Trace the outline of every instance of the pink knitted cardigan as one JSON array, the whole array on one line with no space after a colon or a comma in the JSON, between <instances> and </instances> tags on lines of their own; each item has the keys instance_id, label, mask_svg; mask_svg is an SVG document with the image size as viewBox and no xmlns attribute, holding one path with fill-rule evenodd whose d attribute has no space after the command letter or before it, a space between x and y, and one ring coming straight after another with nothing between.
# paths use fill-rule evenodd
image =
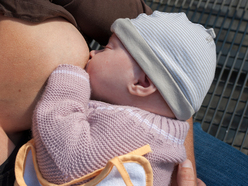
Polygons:
<instances>
[{"instance_id":1,"label":"pink knitted cardigan","mask_svg":"<svg viewBox=\"0 0 248 186\"><path fill-rule=\"evenodd\" d=\"M153 152L145 155L151 164L153 171L155 186L164 186L169 184L174 165L185 160L186 156L185 149L183 144L189 127L186 122L171 119L142 110L138 108L128 106L112 105L97 101L90 100L90 87L88 74L81 68L69 65L60 65L51 75L48 81L42 97L34 111L32 131L36 145L37 157L39 168L44 178L51 182L58 184L64 183L92 172L100 168L104 167L107 162L114 157L128 153L149 143Z\"/></svg>"}]
</instances>

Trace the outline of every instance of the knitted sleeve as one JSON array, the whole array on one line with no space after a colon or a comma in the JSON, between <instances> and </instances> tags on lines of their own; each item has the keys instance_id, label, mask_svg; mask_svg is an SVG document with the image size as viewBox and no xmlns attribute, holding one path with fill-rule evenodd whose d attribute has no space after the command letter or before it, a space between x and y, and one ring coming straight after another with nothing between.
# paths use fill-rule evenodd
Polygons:
<instances>
[{"instance_id":1,"label":"knitted sleeve","mask_svg":"<svg viewBox=\"0 0 248 186\"><path fill-rule=\"evenodd\" d=\"M39 168L44 178L46 178L50 181L60 184L71 180L71 176L68 174L74 174L70 168L70 166L75 158L74 156L80 154L77 151L77 146L79 141L90 141L90 128L89 124L86 120L87 114L87 108L90 96L89 78L87 73L79 67L68 65L60 65L50 76L41 99L37 105L33 117L33 125L32 129L34 138L36 144L37 158ZM88 143L84 143L86 146ZM87 149L87 146L83 147Z\"/></svg>"}]
</instances>

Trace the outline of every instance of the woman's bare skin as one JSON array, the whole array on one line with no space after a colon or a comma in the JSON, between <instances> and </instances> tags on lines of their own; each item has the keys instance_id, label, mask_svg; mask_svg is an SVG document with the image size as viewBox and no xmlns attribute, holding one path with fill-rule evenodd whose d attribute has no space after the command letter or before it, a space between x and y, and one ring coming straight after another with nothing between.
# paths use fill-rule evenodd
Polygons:
<instances>
[{"instance_id":1,"label":"woman's bare skin","mask_svg":"<svg viewBox=\"0 0 248 186\"><path fill-rule=\"evenodd\" d=\"M32 113L35 106L41 90L51 72L60 64L67 63L79 66L84 66L88 59L89 53L88 47L83 37L73 25L60 18L51 19L38 24L27 22L12 18L7 18L1 15L0 16L0 60L1 62L0 73L0 137L1 144L0 165L4 162L13 150L21 135L22 131L30 129Z\"/></svg>"}]
</instances>

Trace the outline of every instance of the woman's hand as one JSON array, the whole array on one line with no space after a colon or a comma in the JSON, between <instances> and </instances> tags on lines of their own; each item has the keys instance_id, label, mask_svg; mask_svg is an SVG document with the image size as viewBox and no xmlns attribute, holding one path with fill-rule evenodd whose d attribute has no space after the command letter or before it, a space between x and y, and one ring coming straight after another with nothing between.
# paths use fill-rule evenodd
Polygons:
<instances>
[{"instance_id":1,"label":"woman's hand","mask_svg":"<svg viewBox=\"0 0 248 186\"><path fill-rule=\"evenodd\" d=\"M179 164L178 169L177 180L178 186L195 186L195 178L193 168L191 161L187 159L183 163ZM197 186L206 186L206 184L199 179L197 179Z\"/></svg>"}]
</instances>

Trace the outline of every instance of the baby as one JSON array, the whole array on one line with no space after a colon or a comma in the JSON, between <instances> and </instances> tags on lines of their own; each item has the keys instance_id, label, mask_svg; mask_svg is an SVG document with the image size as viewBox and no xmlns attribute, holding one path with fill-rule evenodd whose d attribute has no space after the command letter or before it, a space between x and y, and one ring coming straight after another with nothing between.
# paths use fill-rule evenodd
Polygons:
<instances>
[{"instance_id":1,"label":"baby","mask_svg":"<svg viewBox=\"0 0 248 186\"><path fill-rule=\"evenodd\" d=\"M33 124L33 133L36 149L38 165L43 178L52 183L61 184L74 180L104 167L109 160L115 157L129 153L147 144L151 147L152 152L145 155L151 165L153 174L154 186L164 186L169 184L174 165L185 160L186 156L185 149L183 144L188 130L187 120L199 109L214 77L216 62L215 44L213 39L215 35L212 29L206 29L201 25L190 22L184 13L163 13L156 11L150 16L142 14L135 19L117 19L111 27L112 35L106 47L99 51L91 51L89 60L84 71L79 67L68 65L61 65L51 74L42 97L34 111Z\"/></svg>"}]
</instances>

